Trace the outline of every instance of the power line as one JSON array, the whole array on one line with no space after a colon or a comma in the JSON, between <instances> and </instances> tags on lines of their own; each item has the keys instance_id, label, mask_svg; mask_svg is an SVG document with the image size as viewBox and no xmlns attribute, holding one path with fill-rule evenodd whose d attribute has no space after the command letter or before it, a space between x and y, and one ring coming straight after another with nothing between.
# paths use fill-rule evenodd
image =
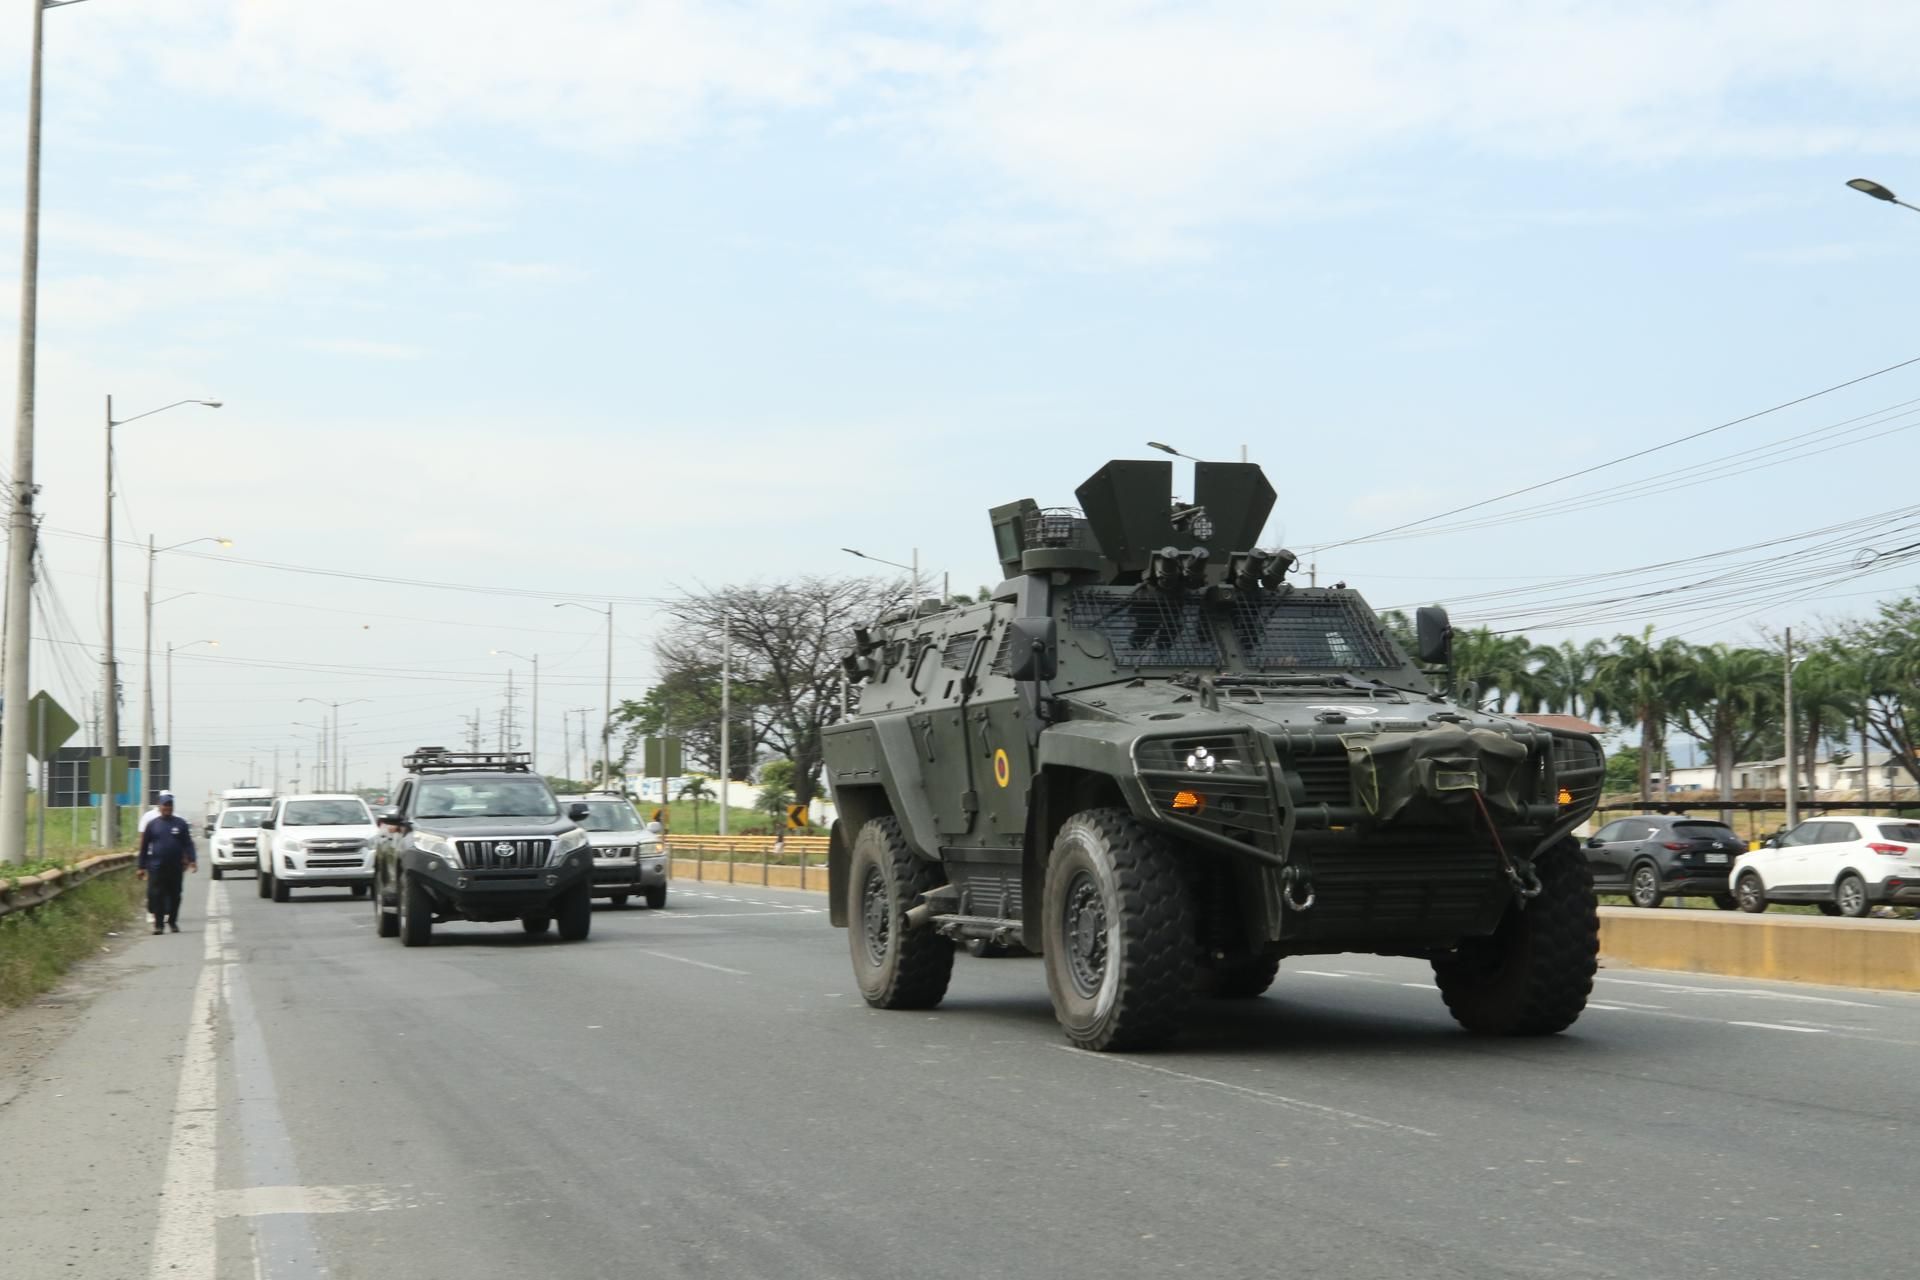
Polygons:
<instances>
[{"instance_id":1,"label":"power line","mask_svg":"<svg viewBox=\"0 0 1920 1280\"><path fill-rule=\"evenodd\" d=\"M1611 459L1481 500L1372 533L1308 548L1315 553L1381 539L1388 535L1423 526L1606 469L1691 442L1919 363L1919 355L1888 366L1743 416Z\"/></svg>"}]
</instances>

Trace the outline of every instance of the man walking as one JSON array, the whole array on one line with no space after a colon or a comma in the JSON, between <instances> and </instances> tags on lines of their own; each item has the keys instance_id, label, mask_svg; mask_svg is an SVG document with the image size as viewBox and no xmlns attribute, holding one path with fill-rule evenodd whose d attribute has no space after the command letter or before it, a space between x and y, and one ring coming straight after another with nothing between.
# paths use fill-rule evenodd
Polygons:
<instances>
[{"instance_id":1,"label":"man walking","mask_svg":"<svg viewBox=\"0 0 1920 1280\"><path fill-rule=\"evenodd\" d=\"M185 871L197 871L197 861L189 824L174 814L172 793L163 791L158 798L158 814L141 829L137 875L148 883L148 909L153 917L153 932L160 935L165 927L179 933L177 920Z\"/></svg>"}]
</instances>

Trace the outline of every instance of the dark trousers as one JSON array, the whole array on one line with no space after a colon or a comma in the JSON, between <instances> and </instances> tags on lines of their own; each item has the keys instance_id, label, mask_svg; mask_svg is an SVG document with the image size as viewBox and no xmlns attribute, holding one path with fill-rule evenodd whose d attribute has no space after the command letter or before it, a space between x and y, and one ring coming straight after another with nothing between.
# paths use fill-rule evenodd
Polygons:
<instances>
[{"instance_id":1,"label":"dark trousers","mask_svg":"<svg viewBox=\"0 0 1920 1280\"><path fill-rule=\"evenodd\" d=\"M157 923L176 923L182 894L184 867L180 864L162 865L148 871L147 907Z\"/></svg>"}]
</instances>

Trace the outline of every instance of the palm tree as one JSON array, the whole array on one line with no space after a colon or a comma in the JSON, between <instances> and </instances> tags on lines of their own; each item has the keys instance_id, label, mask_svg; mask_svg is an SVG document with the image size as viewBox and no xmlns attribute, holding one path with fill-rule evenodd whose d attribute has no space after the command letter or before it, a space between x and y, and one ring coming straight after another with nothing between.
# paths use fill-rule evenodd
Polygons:
<instances>
[{"instance_id":1,"label":"palm tree","mask_svg":"<svg viewBox=\"0 0 1920 1280\"><path fill-rule=\"evenodd\" d=\"M1608 704L1641 728L1640 797L1643 804L1651 802L1651 766L1656 752L1661 750L1666 723L1675 705L1686 700L1691 655L1683 642L1671 639L1655 644L1651 624L1638 636L1616 636L1614 648L1599 665L1596 683L1603 687Z\"/></svg>"},{"instance_id":2,"label":"palm tree","mask_svg":"<svg viewBox=\"0 0 1920 1280\"><path fill-rule=\"evenodd\" d=\"M1565 639L1557 646L1534 646L1526 657L1531 673L1525 710L1544 711L1580 716L1592 720L1602 714L1605 705L1596 676L1607 651L1605 642L1595 639L1581 646Z\"/></svg>"},{"instance_id":3,"label":"palm tree","mask_svg":"<svg viewBox=\"0 0 1920 1280\"><path fill-rule=\"evenodd\" d=\"M1844 735L1859 715L1861 699L1859 672L1848 669L1850 665L1830 648L1815 648L1793 670L1793 697L1797 743L1786 744L1789 751L1800 751L1802 763L1801 776L1811 795L1817 791L1815 768L1819 743L1838 734ZM1778 659L1769 654L1773 674L1779 671Z\"/></svg>"},{"instance_id":4,"label":"palm tree","mask_svg":"<svg viewBox=\"0 0 1920 1280\"><path fill-rule=\"evenodd\" d=\"M1723 801L1732 801L1734 763L1758 732L1758 718L1778 705L1779 699L1772 677L1776 664L1774 655L1760 649L1732 647L1722 643L1690 650L1689 696L1676 710L1678 723L1683 731L1707 747L1714 764L1716 786ZM1721 820L1730 822L1730 810L1722 810Z\"/></svg>"},{"instance_id":5,"label":"palm tree","mask_svg":"<svg viewBox=\"0 0 1920 1280\"><path fill-rule=\"evenodd\" d=\"M1528 661L1532 648L1524 636L1498 634L1485 627L1455 632L1453 647L1453 697L1504 708L1508 702L1523 703L1530 698L1533 687L1533 674Z\"/></svg>"},{"instance_id":6,"label":"palm tree","mask_svg":"<svg viewBox=\"0 0 1920 1280\"><path fill-rule=\"evenodd\" d=\"M693 834L699 834L699 825L700 804L702 799L711 797L713 793L705 777L696 774L688 778L678 792L678 798L682 800L692 799L694 806Z\"/></svg>"}]
</instances>

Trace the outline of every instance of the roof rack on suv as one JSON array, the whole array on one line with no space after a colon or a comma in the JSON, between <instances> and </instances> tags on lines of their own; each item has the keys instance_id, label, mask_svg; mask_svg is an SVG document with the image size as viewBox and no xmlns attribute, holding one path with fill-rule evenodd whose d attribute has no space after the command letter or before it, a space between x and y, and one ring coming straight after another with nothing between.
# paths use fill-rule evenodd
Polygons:
<instances>
[{"instance_id":1,"label":"roof rack on suv","mask_svg":"<svg viewBox=\"0 0 1920 1280\"><path fill-rule=\"evenodd\" d=\"M485 752L450 751L441 747L422 747L403 758L403 768L411 773L422 774L484 771L531 773L531 753L503 751Z\"/></svg>"}]
</instances>

